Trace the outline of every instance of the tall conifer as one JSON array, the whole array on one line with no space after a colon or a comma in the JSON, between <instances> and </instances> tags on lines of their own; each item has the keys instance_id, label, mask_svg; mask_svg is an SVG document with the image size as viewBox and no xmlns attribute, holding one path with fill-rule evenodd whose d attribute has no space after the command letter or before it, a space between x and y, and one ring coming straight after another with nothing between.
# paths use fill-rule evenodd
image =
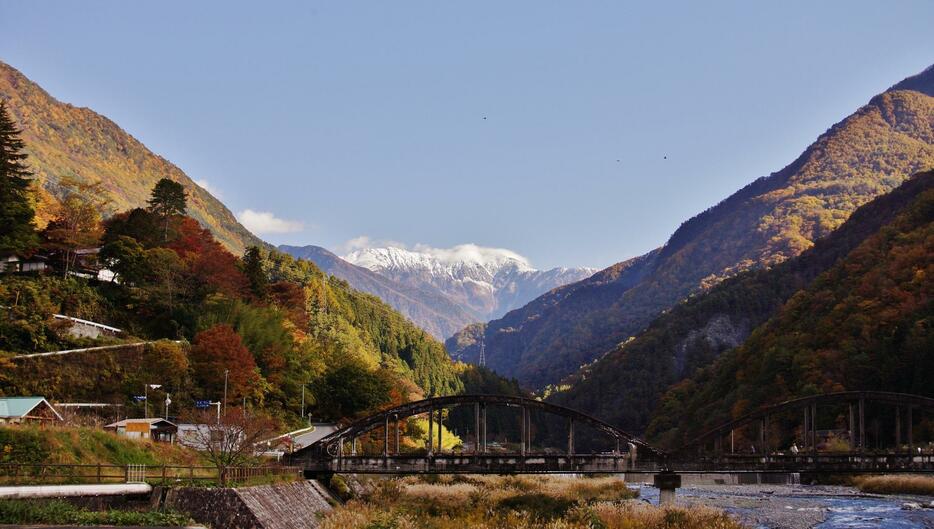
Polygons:
<instances>
[{"instance_id":1,"label":"tall conifer","mask_svg":"<svg viewBox=\"0 0 934 529\"><path fill-rule=\"evenodd\" d=\"M36 248L38 243L35 227L35 212L30 200L32 174L26 163L27 156L23 151L25 146L20 137L21 130L19 130L8 112L5 102L0 99L0 253L27 254Z\"/></svg>"}]
</instances>

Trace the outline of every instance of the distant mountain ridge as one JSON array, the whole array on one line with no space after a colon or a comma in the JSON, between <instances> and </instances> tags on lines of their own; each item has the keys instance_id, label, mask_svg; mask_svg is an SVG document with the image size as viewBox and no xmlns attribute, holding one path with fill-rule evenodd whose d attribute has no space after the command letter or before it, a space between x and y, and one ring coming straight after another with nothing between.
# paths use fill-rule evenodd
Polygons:
<instances>
[{"instance_id":1,"label":"distant mountain ridge","mask_svg":"<svg viewBox=\"0 0 934 529\"><path fill-rule=\"evenodd\" d=\"M497 320L489 322L484 329L487 365L503 375L517 377L525 386L538 387L557 382L638 333L657 315L686 297L745 270L775 265L797 255L840 225L859 206L899 185L907 176L934 166L934 68L930 68L897 84L825 132L793 162L780 171L754 181L715 206L682 224L664 246L643 256L615 265L585 280L550 292ZM475 362L478 354L478 327L469 327L446 342L451 354Z\"/></svg>"},{"instance_id":2,"label":"distant mountain ridge","mask_svg":"<svg viewBox=\"0 0 934 529\"><path fill-rule=\"evenodd\" d=\"M349 263L330 251L318 246L299 246L280 245L279 250L295 257L312 261L324 272L348 282L353 288L377 296L427 332L440 339L453 333L474 321L472 316L443 294L433 289L425 287L413 287L399 283L366 268Z\"/></svg>"},{"instance_id":3,"label":"distant mountain ridge","mask_svg":"<svg viewBox=\"0 0 934 529\"><path fill-rule=\"evenodd\" d=\"M378 296L434 336L444 339L471 324L485 321L523 304L541 294L561 285L576 281L593 273L590 268L556 268L544 271L535 270L524 257L508 250L484 248L473 245L463 245L450 249L409 250L398 248L371 248L354 251L343 258L321 247L281 245L279 249L294 256L311 260L328 273L346 281L355 288Z\"/></svg>"},{"instance_id":4,"label":"distant mountain ridge","mask_svg":"<svg viewBox=\"0 0 934 529\"><path fill-rule=\"evenodd\" d=\"M88 183L100 182L106 198L110 201L104 215L145 205L153 185L162 177L182 183L189 195L188 213L211 231L217 239L236 255L241 255L247 246L264 243L240 224L229 209L172 163L157 155L111 120L91 110L60 102L13 67L0 61L0 97L6 100L16 122L23 130L22 135L29 157L28 161L39 183L40 193L37 214L40 223L48 222L53 204L64 195L60 182L65 177Z\"/></svg>"},{"instance_id":5,"label":"distant mountain ridge","mask_svg":"<svg viewBox=\"0 0 934 529\"><path fill-rule=\"evenodd\" d=\"M499 317L552 289L590 276L597 270L589 268L555 268L548 270L537 270L523 257L509 250L484 248L473 245L460 245L450 249L410 250L396 247L368 248L355 251L343 256L347 262L363 267L404 284L412 286L431 286L459 303L480 322Z\"/></svg>"},{"instance_id":6,"label":"distant mountain ridge","mask_svg":"<svg viewBox=\"0 0 934 529\"><path fill-rule=\"evenodd\" d=\"M928 396L934 395L934 331L934 282L930 280L934 267L934 171L918 174L894 191L860 208L844 226L787 266L760 272L759 285L795 286L796 279L814 272L816 263L827 268L773 311L769 319L756 327L744 344L726 351L705 368L685 372L686 379L672 386L659 400L645 435L666 446L677 448L701 432L763 406L797 397L828 392L867 390L900 392Z\"/></svg>"},{"instance_id":7,"label":"distant mountain ridge","mask_svg":"<svg viewBox=\"0 0 934 529\"><path fill-rule=\"evenodd\" d=\"M877 198L857 209L845 223L800 255L768 269L751 270L724 281L707 291L692 297L656 318L646 330L633 339L622 344L564 381L570 388L550 396L551 401L601 417L618 427L641 434L645 431L665 390L711 364L724 352L742 345L756 329L778 313L789 299L900 215L919 197L934 190L934 171L916 175L891 192ZM657 428L661 429L662 419L657 419Z\"/></svg>"}]
</instances>

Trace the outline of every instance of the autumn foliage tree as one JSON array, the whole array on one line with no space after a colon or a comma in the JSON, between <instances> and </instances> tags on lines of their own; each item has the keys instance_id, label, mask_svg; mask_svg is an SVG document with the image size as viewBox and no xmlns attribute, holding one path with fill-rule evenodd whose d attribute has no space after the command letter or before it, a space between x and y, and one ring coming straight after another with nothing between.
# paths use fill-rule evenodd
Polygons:
<instances>
[{"instance_id":1,"label":"autumn foliage tree","mask_svg":"<svg viewBox=\"0 0 934 529\"><path fill-rule=\"evenodd\" d=\"M225 324L218 324L196 335L191 353L191 363L194 376L198 385L212 397L223 395L225 372L227 370L228 398L241 398L247 396L253 396L261 384L254 358L232 326Z\"/></svg>"},{"instance_id":2,"label":"autumn foliage tree","mask_svg":"<svg viewBox=\"0 0 934 529\"><path fill-rule=\"evenodd\" d=\"M99 198L102 194L100 184L84 184L71 179L64 179L63 184L68 190L68 195L56 206L55 217L43 231L42 235L44 240L43 247L58 255L63 275L67 276L76 263L78 250L96 247L103 233L100 211L105 203Z\"/></svg>"},{"instance_id":3,"label":"autumn foliage tree","mask_svg":"<svg viewBox=\"0 0 934 529\"><path fill-rule=\"evenodd\" d=\"M217 242L209 230L203 228L194 218L183 217L177 226L177 237L168 244L168 248L174 250L187 265L187 276L190 288L189 293L196 297L202 297L208 293L221 293L232 298L239 298L248 291L247 279L239 268L237 258Z\"/></svg>"}]
</instances>

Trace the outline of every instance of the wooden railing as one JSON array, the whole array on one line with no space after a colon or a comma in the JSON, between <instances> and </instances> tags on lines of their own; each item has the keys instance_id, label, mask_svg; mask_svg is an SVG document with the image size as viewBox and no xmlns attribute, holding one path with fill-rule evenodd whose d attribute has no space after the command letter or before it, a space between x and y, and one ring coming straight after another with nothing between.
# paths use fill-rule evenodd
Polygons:
<instances>
[{"instance_id":1,"label":"wooden railing","mask_svg":"<svg viewBox=\"0 0 934 529\"><path fill-rule=\"evenodd\" d=\"M145 482L155 484L183 484L210 483L219 481L219 470L213 466L184 466L166 465L154 466L134 464L130 465L90 464L29 464L5 463L0 465L0 485L61 484L71 484ZM265 477L301 477L303 468L291 466L242 466L227 468L227 480L234 483Z\"/></svg>"}]
</instances>

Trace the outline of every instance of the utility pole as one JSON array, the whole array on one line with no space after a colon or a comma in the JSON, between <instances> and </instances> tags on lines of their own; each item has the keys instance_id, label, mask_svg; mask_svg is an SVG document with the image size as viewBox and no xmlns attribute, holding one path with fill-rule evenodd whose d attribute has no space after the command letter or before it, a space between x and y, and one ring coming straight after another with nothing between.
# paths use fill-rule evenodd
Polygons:
<instances>
[{"instance_id":1,"label":"utility pole","mask_svg":"<svg viewBox=\"0 0 934 529\"><path fill-rule=\"evenodd\" d=\"M229 369L225 369L224 376L224 384L223 407L223 412L226 416L227 395L228 387L228 383Z\"/></svg>"},{"instance_id":2,"label":"utility pole","mask_svg":"<svg viewBox=\"0 0 934 529\"><path fill-rule=\"evenodd\" d=\"M160 384L150 384L148 383L144 385L144 412L145 418L149 419L148 406L148 389L152 388L153 389L157 389L163 386ZM158 407L156 411L157 414Z\"/></svg>"},{"instance_id":3,"label":"utility pole","mask_svg":"<svg viewBox=\"0 0 934 529\"><path fill-rule=\"evenodd\" d=\"M305 420L305 387L304 383L302 387L301 404L301 415L303 419L304 422Z\"/></svg>"},{"instance_id":4,"label":"utility pole","mask_svg":"<svg viewBox=\"0 0 934 529\"><path fill-rule=\"evenodd\" d=\"M165 401L165 414L164 416L165 420L168 420L168 414L169 406L171 403L170 395L167 391Z\"/></svg>"}]
</instances>

